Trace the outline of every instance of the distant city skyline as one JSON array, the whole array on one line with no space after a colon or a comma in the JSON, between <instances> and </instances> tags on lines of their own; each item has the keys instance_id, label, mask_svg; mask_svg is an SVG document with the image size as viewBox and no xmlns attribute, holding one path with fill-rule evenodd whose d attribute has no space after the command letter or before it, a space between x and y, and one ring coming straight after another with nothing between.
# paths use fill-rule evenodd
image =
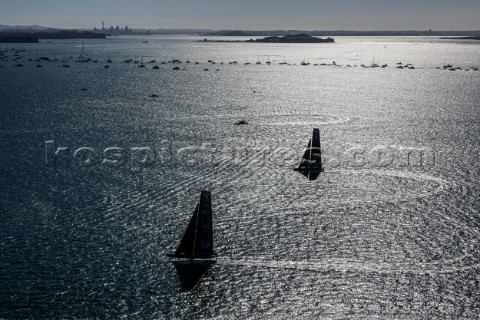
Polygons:
<instances>
[{"instance_id":1,"label":"distant city skyline","mask_svg":"<svg viewBox=\"0 0 480 320\"><path fill-rule=\"evenodd\" d=\"M480 11L480 0L417 0L390 1L372 0L350 0L326 1L304 0L294 1L278 0L274 1L250 0L237 1L225 0L139 0L135 1L129 0L89 0L75 1L45 0L41 1L25 0L8 1L0 0L0 25L40 25L49 27L101 29L103 19L106 28L114 27L145 28L164 28L269 30L279 29L326 30L358 30L362 31L373 30L480 30L478 15Z\"/></svg>"}]
</instances>

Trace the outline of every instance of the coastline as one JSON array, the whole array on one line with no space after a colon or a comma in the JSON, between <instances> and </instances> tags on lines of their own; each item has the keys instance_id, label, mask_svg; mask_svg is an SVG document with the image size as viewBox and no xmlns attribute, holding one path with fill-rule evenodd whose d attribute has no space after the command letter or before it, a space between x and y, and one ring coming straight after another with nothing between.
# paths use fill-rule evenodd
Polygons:
<instances>
[{"instance_id":1,"label":"coastline","mask_svg":"<svg viewBox=\"0 0 480 320\"><path fill-rule=\"evenodd\" d=\"M107 35L86 31L60 31L56 32L0 32L0 43L38 43L40 39L105 39Z\"/></svg>"},{"instance_id":2,"label":"coastline","mask_svg":"<svg viewBox=\"0 0 480 320\"><path fill-rule=\"evenodd\" d=\"M282 36L270 36L258 39L240 40L210 40L206 38L198 42L229 42L260 43L333 43L336 41L332 38L319 38L303 33L302 34L298 34Z\"/></svg>"},{"instance_id":3,"label":"coastline","mask_svg":"<svg viewBox=\"0 0 480 320\"><path fill-rule=\"evenodd\" d=\"M480 40L480 36L476 36L478 37L442 37L439 39L448 40Z\"/></svg>"}]
</instances>

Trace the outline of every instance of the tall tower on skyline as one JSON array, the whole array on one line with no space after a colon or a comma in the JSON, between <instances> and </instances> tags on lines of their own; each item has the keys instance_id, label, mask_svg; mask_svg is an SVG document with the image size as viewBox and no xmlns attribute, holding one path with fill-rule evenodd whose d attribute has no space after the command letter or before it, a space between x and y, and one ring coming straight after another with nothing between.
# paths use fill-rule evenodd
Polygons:
<instances>
[{"instance_id":1,"label":"tall tower on skyline","mask_svg":"<svg viewBox=\"0 0 480 320\"><path fill-rule=\"evenodd\" d=\"M102 18L102 30L105 30L104 24L104 20Z\"/></svg>"}]
</instances>

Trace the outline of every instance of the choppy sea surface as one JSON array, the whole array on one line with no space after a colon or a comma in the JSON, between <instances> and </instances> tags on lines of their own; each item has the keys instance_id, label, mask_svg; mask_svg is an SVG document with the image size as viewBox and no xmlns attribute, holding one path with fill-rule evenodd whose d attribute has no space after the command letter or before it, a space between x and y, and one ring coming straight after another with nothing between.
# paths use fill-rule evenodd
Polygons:
<instances>
[{"instance_id":1,"label":"choppy sea surface","mask_svg":"<svg viewBox=\"0 0 480 320\"><path fill-rule=\"evenodd\" d=\"M103 40L54 40L37 44L1 44L0 49L7 57L0 64L0 319L95 318L220 319L477 319L480 312L480 143L480 71L480 42L441 40L433 38L336 38L335 44L274 44L198 42L203 38L183 36L153 37L116 37ZM201 190L211 190L217 263L192 282L164 256L177 245L192 214ZM325 172L312 181L295 171L314 128L320 128ZM90 63L75 62L81 52L92 59ZM388 66L370 69L371 63ZM244 119L249 125L234 125Z\"/></svg>"}]
</instances>

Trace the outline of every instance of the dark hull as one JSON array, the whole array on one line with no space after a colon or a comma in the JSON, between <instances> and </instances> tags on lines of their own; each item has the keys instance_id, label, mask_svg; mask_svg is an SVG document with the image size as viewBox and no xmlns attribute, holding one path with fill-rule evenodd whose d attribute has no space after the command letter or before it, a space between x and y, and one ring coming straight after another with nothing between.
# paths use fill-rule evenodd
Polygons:
<instances>
[{"instance_id":1,"label":"dark hull","mask_svg":"<svg viewBox=\"0 0 480 320\"><path fill-rule=\"evenodd\" d=\"M300 167L292 169L295 171L302 172L309 171L314 172L312 171L324 172L324 169L322 167L314 166L308 167L304 166L306 167Z\"/></svg>"},{"instance_id":2,"label":"dark hull","mask_svg":"<svg viewBox=\"0 0 480 320\"><path fill-rule=\"evenodd\" d=\"M214 255L206 257L194 256L196 257L190 256L181 256L175 255L175 252L170 252L166 254L168 255L167 256L174 259L170 260L175 264L186 265L208 265L215 264L216 262L217 254L215 253Z\"/></svg>"},{"instance_id":3,"label":"dark hull","mask_svg":"<svg viewBox=\"0 0 480 320\"><path fill-rule=\"evenodd\" d=\"M178 255L174 252L168 252L166 255L169 257L173 258L184 259L216 259L217 255L217 254L215 251L212 255L206 256L196 256L188 255L190 256L182 255Z\"/></svg>"}]
</instances>

